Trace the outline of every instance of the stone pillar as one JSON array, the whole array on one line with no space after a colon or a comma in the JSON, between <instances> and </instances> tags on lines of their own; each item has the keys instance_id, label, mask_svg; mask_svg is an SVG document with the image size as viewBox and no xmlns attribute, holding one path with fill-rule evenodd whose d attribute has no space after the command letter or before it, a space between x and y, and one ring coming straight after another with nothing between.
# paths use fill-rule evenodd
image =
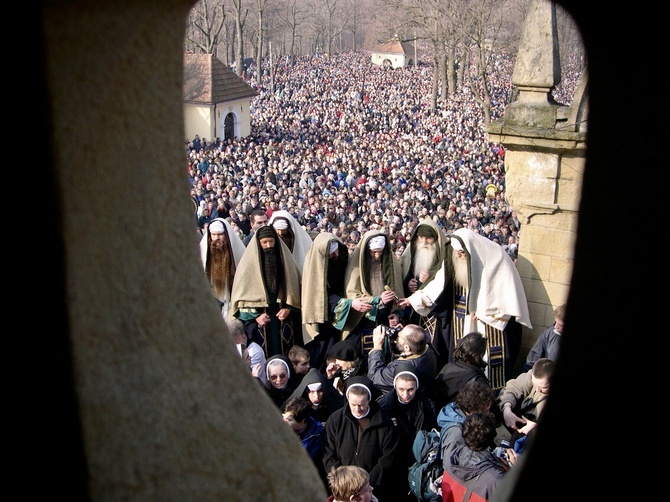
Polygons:
<instances>
[{"instance_id":1,"label":"stone pillar","mask_svg":"<svg viewBox=\"0 0 670 502\"><path fill-rule=\"evenodd\" d=\"M587 98L586 87L588 79L584 76L570 107L556 103L551 96L551 89L560 82L560 71L556 24L556 6L547 0L533 0L529 8L513 74L512 80L518 91L518 98L506 108L503 120L489 125L489 140L502 143L505 147L506 191L509 203L516 212L522 225L520 232L518 269L525 288L533 327L532 331L524 330L522 350L516 364L517 370L541 331L553 323L553 308L567 300L572 272L574 246L583 172L585 162Z\"/></svg>"}]
</instances>

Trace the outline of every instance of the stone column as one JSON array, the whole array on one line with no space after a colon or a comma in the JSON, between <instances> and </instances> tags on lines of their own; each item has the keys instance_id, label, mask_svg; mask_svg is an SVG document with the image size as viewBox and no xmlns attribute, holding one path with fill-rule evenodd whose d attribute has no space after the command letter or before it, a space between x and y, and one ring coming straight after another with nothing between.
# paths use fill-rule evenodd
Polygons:
<instances>
[{"instance_id":1,"label":"stone column","mask_svg":"<svg viewBox=\"0 0 670 502\"><path fill-rule=\"evenodd\" d=\"M518 98L506 108L503 120L489 125L489 140L502 143L505 148L506 190L509 203L516 212L522 225L520 232L518 269L526 291L533 327L532 331L525 330L521 354L516 365L517 369L541 331L553 323L553 308L567 300L572 272L573 256L586 146L587 80L585 73L570 107L555 102L551 94L553 87L561 82L556 23L556 6L547 0L532 0L526 20L512 79L518 90Z\"/></svg>"}]
</instances>

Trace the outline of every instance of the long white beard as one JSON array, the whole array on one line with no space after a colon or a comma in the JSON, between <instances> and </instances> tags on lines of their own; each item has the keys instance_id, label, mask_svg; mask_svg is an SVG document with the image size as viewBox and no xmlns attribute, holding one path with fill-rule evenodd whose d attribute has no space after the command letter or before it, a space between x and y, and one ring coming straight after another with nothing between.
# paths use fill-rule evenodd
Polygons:
<instances>
[{"instance_id":1,"label":"long white beard","mask_svg":"<svg viewBox=\"0 0 670 502\"><path fill-rule=\"evenodd\" d=\"M417 279L419 277L419 273L423 271L428 272L435 262L437 256L435 252L435 246L433 245L427 248L422 247L415 250L414 257L414 275Z\"/></svg>"},{"instance_id":2,"label":"long white beard","mask_svg":"<svg viewBox=\"0 0 670 502\"><path fill-rule=\"evenodd\" d=\"M453 253L454 277L457 284L467 289L469 285L468 280L469 271L468 268L467 256L460 257L454 249Z\"/></svg>"}]
</instances>

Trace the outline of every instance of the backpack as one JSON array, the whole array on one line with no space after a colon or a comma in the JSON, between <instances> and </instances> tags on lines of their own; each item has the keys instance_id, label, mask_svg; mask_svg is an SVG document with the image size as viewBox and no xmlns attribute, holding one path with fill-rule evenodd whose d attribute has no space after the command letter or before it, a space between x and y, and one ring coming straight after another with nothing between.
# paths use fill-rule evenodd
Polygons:
<instances>
[{"instance_id":1,"label":"backpack","mask_svg":"<svg viewBox=\"0 0 670 502\"><path fill-rule=\"evenodd\" d=\"M440 432L434 428L429 431L423 430L419 430L416 435L414 440L412 449L414 457L416 461L409 467L408 474L408 478L410 494L416 497L417 501L424 502L442 502L442 496L438 493L434 491L441 484L435 481L443 475L442 452L442 447L441 443ZM432 484L434 489L430 489Z\"/></svg>"}]
</instances>

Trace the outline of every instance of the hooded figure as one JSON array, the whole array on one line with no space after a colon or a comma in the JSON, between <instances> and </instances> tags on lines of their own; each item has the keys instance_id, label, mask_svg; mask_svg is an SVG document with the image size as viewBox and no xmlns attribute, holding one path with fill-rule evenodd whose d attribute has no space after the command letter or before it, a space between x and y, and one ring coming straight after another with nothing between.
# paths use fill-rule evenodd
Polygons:
<instances>
[{"instance_id":1,"label":"hooded figure","mask_svg":"<svg viewBox=\"0 0 670 502\"><path fill-rule=\"evenodd\" d=\"M392 390L379 399L381 409L392 418L400 434L401 449L400 456L404 459L407 469L414 461L412 448L415 437L419 430L430 430L436 426L436 419L437 413L431 400L425 396L419 382L419 378L416 372L416 366L409 362L404 361L395 367L394 385Z\"/></svg>"},{"instance_id":2,"label":"hooded figure","mask_svg":"<svg viewBox=\"0 0 670 502\"><path fill-rule=\"evenodd\" d=\"M221 308L223 318L227 320L233 283L237 268L245 249L244 245L229 223L224 218L215 218L209 223L199 243L201 260L206 276L212 287L212 291ZM217 235L213 241L212 234Z\"/></svg>"},{"instance_id":3,"label":"hooded figure","mask_svg":"<svg viewBox=\"0 0 670 502\"><path fill-rule=\"evenodd\" d=\"M282 210L275 210L272 214L269 220L269 225L273 226L282 240L286 243L292 255L298 270L299 276L301 276L306 255L312 243L312 239L308 233L288 211Z\"/></svg>"},{"instance_id":4,"label":"hooded figure","mask_svg":"<svg viewBox=\"0 0 670 502\"><path fill-rule=\"evenodd\" d=\"M342 330L350 310L351 300L346 298L344 276L349 257L346 245L334 234L327 232L317 234L306 255L302 275L301 301L302 305L303 340L311 355L310 365L324 373L326 369L326 356L334 344L342 339Z\"/></svg>"},{"instance_id":5,"label":"hooded figure","mask_svg":"<svg viewBox=\"0 0 670 502\"><path fill-rule=\"evenodd\" d=\"M302 397L311 403L312 407L312 416L318 421L325 423L332 413L343 406L344 402L343 396L339 393L330 380L323 374L315 368L311 368L294 391L291 397Z\"/></svg>"},{"instance_id":6,"label":"hooded figure","mask_svg":"<svg viewBox=\"0 0 670 502\"><path fill-rule=\"evenodd\" d=\"M403 297L408 297L416 291L424 288L433 280L443 264L447 247L448 239L440 227L431 219L423 219L418 223L413 232L409 243L400 257L400 262L403 278ZM422 327L430 336L430 341L440 353L436 343L446 330L448 336L450 320L448 315L452 310L445 304L451 297L443 292L437 299L427 315L422 315L411 309L405 315L403 324L416 324ZM447 355L443 347L444 358L439 362L446 363ZM432 245L424 241L426 237L433 239Z\"/></svg>"},{"instance_id":7,"label":"hooded figure","mask_svg":"<svg viewBox=\"0 0 670 502\"><path fill-rule=\"evenodd\" d=\"M370 482L375 494L381 502L392 501L399 488L398 475L401 471L398 461L399 435L390 417L383 413L375 399L374 387L368 377L360 375L348 379L345 397L345 405L334 412L326 422L325 431L325 448L323 460L326 473L342 465L357 465L370 473Z\"/></svg>"},{"instance_id":8,"label":"hooded figure","mask_svg":"<svg viewBox=\"0 0 670 502\"><path fill-rule=\"evenodd\" d=\"M502 247L483 236L465 228L459 228L451 234L442 268L430 283L407 298L413 309L421 315L429 315L442 295L446 295L450 329L437 341L436 348L443 358L447 352L449 361L453 360L453 354L456 342L466 334L476 330L487 337L487 376L493 388L502 388L507 380L512 377L514 364L521 346L521 324L532 330L525 292L515 265Z\"/></svg>"},{"instance_id":9,"label":"hooded figure","mask_svg":"<svg viewBox=\"0 0 670 502\"><path fill-rule=\"evenodd\" d=\"M361 312L352 308L349 313L343 331L343 337L350 337L356 343L360 343L364 359L373 347L372 334L374 327L380 324L388 325L392 315L398 320L402 318L403 310L396 306L395 300L385 304L381 295L388 290L396 298L403 296L401 267L390 247L387 236L382 230L372 230L365 233L350 256L345 274L346 298L353 300L359 298L363 299L372 305L372 309L366 312ZM381 253L379 260L372 256Z\"/></svg>"},{"instance_id":10,"label":"hooded figure","mask_svg":"<svg viewBox=\"0 0 670 502\"><path fill-rule=\"evenodd\" d=\"M299 275L294 261L290 256L290 252L271 226L267 225L259 228L252 237L239 264L231 295L231 307L228 315L242 320L249 337L263 348L267 357L277 354L287 355L291 345L302 345L302 340L299 321L299 313L301 305ZM273 238L274 246L264 248Z\"/></svg>"},{"instance_id":11,"label":"hooded figure","mask_svg":"<svg viewBox=\"0 0 670 502\"><path fill-rule=\"evenodd\" d=\"M292 363L288 357L280 354L277 354L267 359L264 370L266 373L267 381L263 386L269 396L279 409L291 396L296 387L295 378L295 374ZM283 374L284 378L280 378Z\"/></svg>"}]
</instances>

